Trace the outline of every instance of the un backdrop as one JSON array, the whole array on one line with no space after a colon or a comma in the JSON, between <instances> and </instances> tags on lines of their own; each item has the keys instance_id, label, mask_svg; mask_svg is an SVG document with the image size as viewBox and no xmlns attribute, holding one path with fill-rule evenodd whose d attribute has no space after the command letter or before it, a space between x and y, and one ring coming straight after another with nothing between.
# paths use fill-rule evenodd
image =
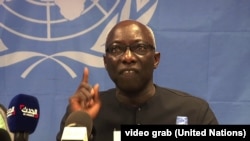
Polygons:
<instances>
[{"instance_id":1,"label":"un backdrop","mask_svg":"<svg viewBox=\"0 0 250 141\"><path fill-rule=\"evenodd\" d=\"M157 50L162 53L159 67L155 73L155 82L160 85L185 91L207 100L213 109L221 124L250 124L250 51L250 0L244 0L98 0L4 0L0 0L0 103L8 107L10 100L16 95L22 93L35 96L39 99L41 113L38 125L34 133L30 135L30 141L53 141L59 129L59 124L68 103L68 97L74 93L82 77L83 68L87 66L90 70L89 82L93 84L99 83L102 91L113 86L103 66L102 58L106 34L113 25L124 19L135 19L151 26L155 32Z\"/></svg>"}]
</instances>

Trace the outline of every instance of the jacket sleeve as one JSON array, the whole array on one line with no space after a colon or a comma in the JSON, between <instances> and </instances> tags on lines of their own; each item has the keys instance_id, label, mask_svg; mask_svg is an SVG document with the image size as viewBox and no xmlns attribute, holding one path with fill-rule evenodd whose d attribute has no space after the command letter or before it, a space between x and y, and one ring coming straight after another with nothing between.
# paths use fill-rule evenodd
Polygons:
<instances>
[{"instance_id":1,"label":"jacket sleeve","mask_svg":"<svg viewBox=\"0 0 250 141\"><path fill-rule=\"evenodd\" d=\"M206 104L203 104L203 107L202 105L199 113L200 113L199 119L200 118L198 121L202 122L199 124L210 125L217 125L219 124L215 115L208 103L204 103Z\"/></svg>"}]
</instances>

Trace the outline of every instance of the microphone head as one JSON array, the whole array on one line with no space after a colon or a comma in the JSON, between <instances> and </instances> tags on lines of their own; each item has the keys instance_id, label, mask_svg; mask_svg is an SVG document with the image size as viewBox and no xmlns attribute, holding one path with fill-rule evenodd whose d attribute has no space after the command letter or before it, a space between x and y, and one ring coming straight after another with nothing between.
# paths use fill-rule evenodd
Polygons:
<instances>
[{"instance_id":1,"label":"microphone head","mask_svg":"<svg viewBox=\"0 0 250 141\"><path fill-rule=\"evenodd\" d=\"M11 141L11 139L9 133L5 130L1 128L0 129L0 141Z\"/></svg>"},{"instance_id":2,"label":"microphone head","mask_svg":"<svg viewBox=\"0 0 250 141\"><path fill-rule=\"evenodd\" d=\"M89 116L90 115L82 111L74 111L76 112L72 112L68 117L65 122L65 126L68 127L86 127L87 129L87 133L89 137L91 134L93 123L92 118Z\"/></svg>"},{"instance_id":3,"label":"microphone head","mask_svg":"<svg viewBox=\"0 0 250 141\"><path fill-rule=\"evenodd\" d=\"M29 134L33 133L36 128L38 121L39 121L40 111L38 100L36 97L24 94L18 94L12 99L9 105L7 112L7 120L9 128L10 131L14 133L22 132L29 133Z\"/></svg>"}]
</instances>

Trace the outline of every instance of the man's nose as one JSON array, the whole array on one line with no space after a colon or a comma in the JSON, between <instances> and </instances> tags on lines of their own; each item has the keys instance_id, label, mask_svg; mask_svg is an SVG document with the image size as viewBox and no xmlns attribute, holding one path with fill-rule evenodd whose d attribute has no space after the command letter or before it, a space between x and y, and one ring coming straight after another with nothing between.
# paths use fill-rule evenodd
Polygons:
<instances>
[{"instance_id":1,"label":"man's nose","mask_svg":"<svg viewBox=\"0 0 250 141\"><path fill-rule=\"evenodd\" d=\"M132 51L131 51L129 47L127 47L127 48L124 54L123 53L124 61L125 61L129 62L134 61L134 55Z\"/></svg>"}]
</instances>

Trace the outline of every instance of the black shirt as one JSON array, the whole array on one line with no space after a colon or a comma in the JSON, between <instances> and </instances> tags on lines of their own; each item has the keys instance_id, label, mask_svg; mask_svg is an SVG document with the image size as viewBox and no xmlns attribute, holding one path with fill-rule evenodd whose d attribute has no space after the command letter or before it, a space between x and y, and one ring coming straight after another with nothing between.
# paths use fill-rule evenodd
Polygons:
<instances>
[{"instance_id":1,"label":"black shirt","mask_svg":"<svg viewBox=\"0 0 250 141\"><path fill-rule=\"evenodd\" d=\"M177 116L182 116L187 117L189 125L200 124L198 125L219 124L213 112L206 101L202 99L180 91L162 87L156 86L156 92L154 96L149 100L145 103L139 107L132 107L123 104L119 102L116 98L115 93L115 89L111 89L100 93L100 97L102 102L101 108L97 116L93 122L94 127L93 134L93 141L113 141L113 130L120 130L120 125L123 124L176 124ZM64 126L64 123L69 114L69 110L68 108L62 120L60 130L57 136L57 141L60 141Z\"/></svg>"}]
</instances>

